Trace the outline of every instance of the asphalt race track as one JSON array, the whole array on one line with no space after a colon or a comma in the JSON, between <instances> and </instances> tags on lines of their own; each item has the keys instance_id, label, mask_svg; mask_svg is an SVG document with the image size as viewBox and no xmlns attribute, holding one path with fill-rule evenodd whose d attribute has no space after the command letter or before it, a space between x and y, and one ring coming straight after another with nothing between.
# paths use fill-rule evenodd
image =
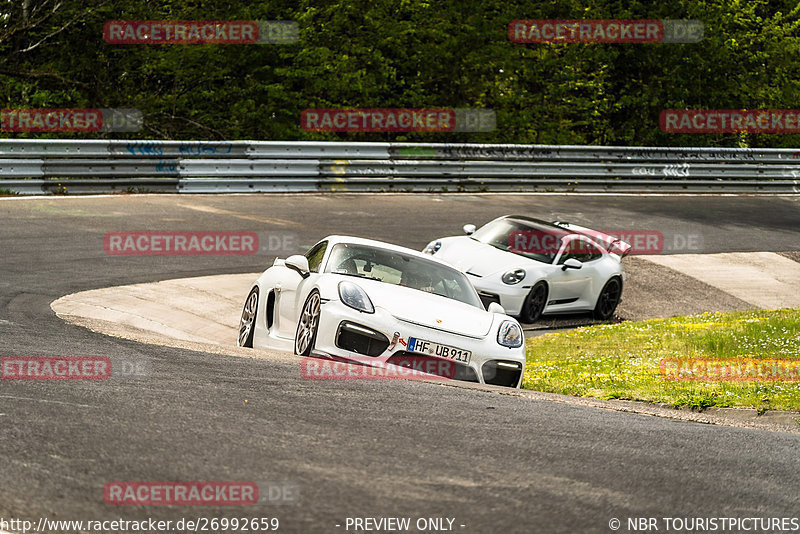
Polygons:
<instances>
[{"instance_id":1,"label":"asphalt race track","mask_svg":"<svg viewBox=\"0 0 800 534\"><path fill-rule=\"evenodd\" d=\"M482 223L504 213L523 213L605 229L640 229L662 231L668 253L778 252L797 262L800 199L796 197L707 197L523 195L414 195L121 196L81 198L0 199L0 356L101 356L144 364L147 373L136 378L112 378L106 381L0 381L0 514L1 518L101 520L121 518L278 517L281 532L344 532L347 517L451 518L456 532L611 532L609 520L619 518L626 533L628 517L794 517L800 504L799 434L692 423L415 382L395 381L304 381L292 363L183 350L106 336L62 321L49 308L54 299L83 290L188 277L256 272L332 233L359 235L419 248L435 237L457 234L465 222ZM293 503L234 506L115 506L104 503L103 487L111 481L257 481L296 485L300 497ZM634 273L618 315L629 319L715 309L744 309L750 304L720 289L641 258L627 258ZM177 256L118 256L106 254L102 240L108 231L258 231L266 248L256 255ZM657 294L648 291L647 279L670 282ZM586 319L574 317L555 321L556 327Z\"/></svg>"}]
</instances>

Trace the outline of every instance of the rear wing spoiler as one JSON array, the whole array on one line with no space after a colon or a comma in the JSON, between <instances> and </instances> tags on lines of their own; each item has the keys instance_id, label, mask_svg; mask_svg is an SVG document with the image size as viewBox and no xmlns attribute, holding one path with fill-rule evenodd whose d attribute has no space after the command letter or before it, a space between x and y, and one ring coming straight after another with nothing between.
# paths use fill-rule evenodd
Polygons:
<instances>
[{"instance_id":1,"label":"rear wing spoiler","mask_svg":"<svg viewBox=\"0 0 800 534\"><path fill-rule=\"evenodd\" d=\"M630 251L632 247L630 244L612 235L570 223L554 221L553 224L565 229L588 237L607 251L617 255L621 258L627 255Z\"/></svg>"}]
</instances>

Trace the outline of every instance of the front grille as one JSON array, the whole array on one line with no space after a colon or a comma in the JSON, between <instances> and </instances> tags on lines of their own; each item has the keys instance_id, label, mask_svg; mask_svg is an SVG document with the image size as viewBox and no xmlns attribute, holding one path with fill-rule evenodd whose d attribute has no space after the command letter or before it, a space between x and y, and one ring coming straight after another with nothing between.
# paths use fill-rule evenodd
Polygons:
<instances>
[{"instance_id":1,"label":"front grille","mask_svg":"<svg viewBox=\"0 0 800 534\"><path fill-rule=\"evenodd\" d=\"M516 387L520 380L522 373L522 366L519 362L491 360L484 363L481 369L485 384L497 385L511 387Z\"/></svg>"},{"instance_id":2,"label":"front grille","mask_svg":"<svg viewBox=\"0 0 800 534\"><path fill-rule=\"evenodd\" d=\"M335 340L336 346L342 349L359 354L374 357L380 356L389 346L389 339L383 334L365 326L347 321L343 321L339 326Z\"/></svg>"},{"instance_id":3,"label":"front grille","mask_svg":"<svg viewBox=\"0 0 800 534\"><path fill-rule=\"evenodd\" d=\"M432 362L440 362L452 365L455 364L455 373L448 372L448 365L441 366L435 365L425 368L433 371L428 374L435 374L442 377L471 382L479 382L477 374L472 368L465 364L448 359L438 358L417 353L405 351L397 351L386 362L394 365L407 366L410 359L415 360L429 360ZM435 372L435 370L442 370L442 373Z\"/></svg>"},{"instance_id":4,"label":"front grille","mask_svg":"<svg viewBox=\"0 0 800 534\"><path fill-rule=\"evenodd\" d=\"M478 291L478 295L484 306L487 310L491 302L495 302L500 305L500 299L499 295L494 294L482 291Z\"/></svg>"}]
</instances>

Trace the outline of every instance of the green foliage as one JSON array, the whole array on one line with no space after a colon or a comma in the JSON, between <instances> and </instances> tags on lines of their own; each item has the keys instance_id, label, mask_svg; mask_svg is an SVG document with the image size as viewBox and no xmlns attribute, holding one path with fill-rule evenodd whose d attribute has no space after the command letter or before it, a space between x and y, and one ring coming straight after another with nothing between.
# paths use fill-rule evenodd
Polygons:
<instances>
[{"instance_id":1,"label":"green foliage","mask_svg":"<svg viewBox=\"0 0 800 534\"><path fill-rule=\"evenodd\" d=\"M798 5L787 0L673 0L667 3L623 2L616 0L522 1L326 0L215 3L201 0L153 3L111 0L89 6L77 0L0 3L0 97L2 107L137 107L145 113L145 128L135 138L382 140L644 145L759 146L791 147L800 144L797 134L664 134L658 127L659 112L667 108L796 108L800 95ZM498 129L487 133L313 133L300 130L299 115L307 107L470 107L496 110ZM700 19L705 23L705 39L697 44L516 44L507 39L508 22L526 18ZM300 27L300 42L288 45L108 45L102 39L103 23L119 19L201 20L296 20Z\"/></svg>"},{"instance_id":2,"label":"green foliage","mask_svg":"<svg viewBox=\"0 0 800 534\"><path fill-rule=\"evenodd\" d=\"M586 327L563 333L548 334L528 340L526 369L522 387L542 391L610 399L629 399L656 402L699 409L711 406L727 407L731 406L768 409L800 410L800 382L789 373L784 375L773 373L745 380L730 378L716 380L700 373L692 379L676 380L661 367L665 360L690 359L748 362L762 362L771 368L775 360L784 361L788 369L795 369L800 361L800 309L783 309L728 313L719 313Z\"/></svg>"}]
</instances>

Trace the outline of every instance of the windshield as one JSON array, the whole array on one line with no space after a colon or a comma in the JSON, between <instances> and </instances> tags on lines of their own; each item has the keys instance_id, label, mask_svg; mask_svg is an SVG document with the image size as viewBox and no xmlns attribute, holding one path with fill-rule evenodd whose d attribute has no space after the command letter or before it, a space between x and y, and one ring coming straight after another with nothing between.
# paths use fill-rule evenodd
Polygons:
<instances>
[{"instance_id":1,"label":"windshield","mask_svg":"<svg viewBox=\"0 0 800 534\"><path fill-rule=\"evenodd\" d=\"M439 263L412 255L375 247L357 244L339 243L333 247L324 272L364 278L424 291L462 302L483 309L483 305L474 289L464 275L455 269Z\"/></svg>"},{"instance_id":2,"label":"windshield","mask_svg":"<svg viewBox=\"0 0 800 534\"><path fill-rule=\"evenodd\" d=\"M499 219L486 224L471 235L471 238L504 251L510 252L533 260L545 263L552 263L561 246L563 238L569 234L565 230L543 223L514 219Z\"/></svg>"}]
</instances>

